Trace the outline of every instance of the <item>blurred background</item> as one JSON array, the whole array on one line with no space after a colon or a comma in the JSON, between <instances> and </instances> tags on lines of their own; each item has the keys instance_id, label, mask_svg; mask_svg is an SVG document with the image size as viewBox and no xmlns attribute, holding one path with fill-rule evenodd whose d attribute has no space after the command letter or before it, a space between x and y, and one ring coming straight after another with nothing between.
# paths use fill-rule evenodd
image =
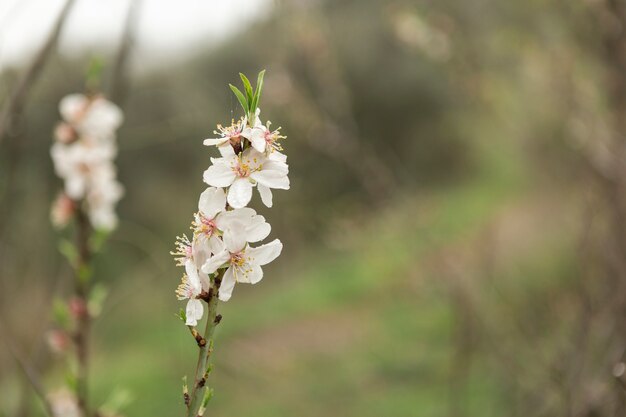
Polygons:
<instances>
[{"instance_id":1,"label":"blurred background","mask_svg":"<svg viewBox=\"0 0 626 417\"><path fill-rule=\"evenodd\" d=\"M626 2L622 0L387 0L242 0L223 2L147 0L75 0L62 22L59 37L35 72L17 118L0 140L0 313L6 326L0 338L11 339L46 376L46 389L63 385L63 371L45 344L54 299L71 293L71 270L58 249L59 233L50 226L49 208L62 183L53 173L49 152L61 97L84 90L88 65L96 56L103 63L102 88L125 112L125 122L119 132L119 178L127 192L119 207L120 224L96 260L96 280L107 285L109 295L94 328L92 388L95 404L105 403L112 392L129 392L133 400L123 411L128 417L180 415L184 409L180 388L182 375L193 373L197 348L175 315L181 305L173 294L182 274L169 255L175 236L186 231L203 188L202 175L215 151L201 145L218 124L240 116L238 103L228 88L242 71L252 77L262 69L268 70L261 105L263 119L282 127L290 163L291 191L277 193L271 211L252 200L286 246L280 259L267 267L264 280L257 286L237 286L233 299L220 307L223 319L217 330L210 416L626 416L624 352L626 348L626 147ZM0 104L5 106L50 37L66 2L59 0L0 0ZM40 416L43 412L4 345L0 342L0 416Z\"/></svg>"}]
</instances>

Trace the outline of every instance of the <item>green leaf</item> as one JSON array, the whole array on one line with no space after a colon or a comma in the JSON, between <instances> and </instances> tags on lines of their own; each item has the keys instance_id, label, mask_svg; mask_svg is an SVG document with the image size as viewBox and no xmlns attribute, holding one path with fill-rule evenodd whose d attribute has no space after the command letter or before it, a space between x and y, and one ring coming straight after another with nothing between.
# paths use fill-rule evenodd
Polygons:
<instances>
[{"instance_id":1,"label":"green leaf","mask_svg":"<svg viewBox=\"0 0 626 417\"><path fill-rule=\"evenodd\" d=\"M56 297L53 302L53 312L54 322L63 329L67 329L69 325L69 320L70 316L68 308L67 303L62 300Z\"/></svg>"},{"instance_id":2,"label":"green leaf","mask_svg":"<svg viewBox=\"0 0 626 417\"><path fill-rule=\"evenodd\" d=\"M59 243L58 247L60 252L65 256L68 261L72 266L76 265L78 258L78 253L73 243L63 238Z\"/></svg>"},{"instance_id":3,"label":"green leaf","mask_svg":"<svg viewBox=\"0 0 626 417\"><path fill-rule=\"evenodd\" d=\"M186 323L186 313L184 309L182 308L181 307L177 316L179 319L183 321L183 323Z\"/></svg>"},{"instance_id":4,"label":"green leaf","mask_svg":"<svg viewBox=\"0 0 626 417\"><path fill-rule=\"evenodd\" d=\"M246 114L248 113L248 104L246 99L243 94L238 88L231 84L229 84L230 87L233 92L239 101Z\"/></svg>"},{"instance_id":5,"label":"green leaf","mask_svg":"<svg viewBox=\"0 0 626 417\"><path fill-rule=\"evenodd\" d=\"M264 81L265 70L262 70L258 75L256 89L252 103L251 110L251 112L255 112L257 108L259 103Z\"/></svg>"},{"instance_id":6,"label":"green leaf","mask_svg":"<svg viewBox=\"0 0 626 417\"><path fill-rule=\"evenodd\" d=\"M104 61L101 57L97 56L93 56L90 61L88 67L86 74L86 84L88 89L98 90L101 83L102 75L104 67Z\"/></svg>"},{"instance_id":7,"label":"green leaf","mask_svg":"<svg viewBox=\"0 0 626 417\"><path fill-rule=\"evenodd\" d=\"M214 395L214 391L213 388L207 388L204 393L202 404L202 407L205 408Z\"/></svg>"},{"instance_id":8,"label":"green leaf","mask_svg":"<svg viewBox=\"0 0 626 417\"><path fill-rule=\"evenodd\" d=\"M103 230L98 230L96 229L92 235L90 239L90 246L93 252L95 253L99 252L102 248L108 237L110 232Z\"/></svg>"},{"instance_id":9,"label":"green leaf","mask_svg":"<svg viewBox=\"0 0 626 417\"><path fill-rule=\"evenodd\" d=\"M77 274L78 278L80 282L85 284L89 282L92 276L92 269L89 265L85 264L83 264L78 267Z\"/></svg>"},{"instance_id":10,"label":"green leaf","mask_svg":"<svg viewBox=\"0 0 626 417\"><path fill-rule=\"evenodd\" d=\"M252 87L250 82L246 76L242 73L239 73L241 79L244 85L245 90L248 104L249 103L251 103L254 95Z\"/></svg>"},{"instance_id":11,"label":"green leaf","mask_svg":"<svg viewBox=\"0 0 626 417\"><path fill-rule=\"evenodd\" d=\"M101 313L104 302L108 293L107 288L103 284L97 283L91 291L88 302L88 311L93 317L97 317Z\"/></svg>"}]
</instances>

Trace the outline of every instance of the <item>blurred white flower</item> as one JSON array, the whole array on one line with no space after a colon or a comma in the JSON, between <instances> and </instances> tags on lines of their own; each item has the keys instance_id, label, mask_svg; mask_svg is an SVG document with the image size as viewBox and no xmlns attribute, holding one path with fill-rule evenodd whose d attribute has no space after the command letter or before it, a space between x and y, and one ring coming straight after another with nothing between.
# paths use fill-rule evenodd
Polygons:
<instances>
[{"instance_id":1,"label":"blurred white flower","mask_svg":"<svg viewBox=\"0 0 626 417\"><path fill-rule=\"evenodd\" d=\"M229 187L227 198L228 204L234 208L243 208L251 201L253 185L257 185L263 203L268 207L272 207L272 197L271 188L289 190L288 167L286 163L269 159L262 153L253 148L247 148L242 154L238 155L233 152L220 158L212 158L213 164L204 172L203 179L209 185L217 187Z\"/></svg>"},{"instance_id":2,"label":"blurred white flower","mask_svg":"<svg viewBox=\"0 0 626 417\"><path fill-rule=\"evenodd\" d=\"M48 395L48 400L50 403L54 417L81 417L81 412L76 398L68 389L62 389Z\"/></svg>"},{"instance_id":3,"label":"blurred white flower","mask_svg":"<svg viewBox=\"0 0 626 417\"><path fill-rule=\"evenodd\" d=\"M95 139L106 139L113 135L120 126L123 120L123 114L119 108L114 104L101 96L90 97L80 94L72 94L63 98L60 103L59 110L65 121L69 123L80 135Z\"/></svg>"},{"instance_id":4,"label":"blurred white flower","mask_svg":"<svg viewBox=\"0 0 626 417\"><path fill-rule=\"evenodd\" d=\"M123 194L123 188L116 178L116 169L113 161L117 153L117 147L115 143L115 131L121 124L123 117L120 109L112 103L100 96L89 97L79 94L72 94L62 99L59 108L65 122L60 123L55 130L56 143L52 145L51 154L57 175L64 180L64 188L66 195L77 203L84 202L86 211L92 225L95 229L112 230L117 224L115 206Z\"/></svg>"}]
</instances>

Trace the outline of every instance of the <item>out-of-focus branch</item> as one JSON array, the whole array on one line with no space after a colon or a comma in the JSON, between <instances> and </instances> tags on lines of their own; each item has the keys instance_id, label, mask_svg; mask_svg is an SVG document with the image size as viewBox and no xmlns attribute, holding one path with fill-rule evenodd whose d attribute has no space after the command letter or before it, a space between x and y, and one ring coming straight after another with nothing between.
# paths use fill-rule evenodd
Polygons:
<instances>
[{"instance_id":1,"label":"out-of-focus branch","mask_svg":"<svg viewBox=\"0 0 626 417\"><path fill-rule=\"evenodd\" d=\"M109 93L108 95L111 100L119 105L123 102L127 94L128 82L128 58L133 47L136 41L136 31L139 19L139 13L141 5L141 0L131 0L129 7L119 48L110 77Z\"/></svg>"},{"instance_id":2,"label":"out-of-focus branch","mask_svg":"<svg viewBox=\"0 0 626 417\"><path fill-rule=\"evenodd\" d=\"M45 43L35 56L33 61L23 74L16 84L14 89L4 104L0 116L0 143L19 123L24 105L29 94L33 86L41 74L50 55L58 41L60 34L75 0L67 0L56 22Z\"/></svg>"},{"instance_id":3,"label":"out-of-focus branch","mask_svg":"<svg viewBox=\"0 0 626 417\"><path fill-rule=\"evenodd\" d=\"M76 355L77 363L76 390L78 405L81 410L83 416L89 417L88 394L89 344L89 335L91 324L91 317L87 307L88 303L89 287L88 281L89 281L91 254L89 242L92 230L85 212L80 208L76 214L76 223L77 227L76 238L76 246L78 253L78 263L75 267L75 295L79 305L78 322L75 337Z\"/></svg>"},{"instance_id":4,"label":"out-of-focus branch","mask_svg":"<svg viewBox=\"0 0 626 417\"><path fill-rule=\"evenodd\" d=\"M311 11L306 21L297 24L305 26L297 31L301 34L306 32L306 36L296 34L293 36L298 44L303 64L299 61L289 63L292 68L296 66L310 78L312 86L306 91L300 91L310 104L310 111L316 115L318 124L312 135L305 136L309 144L317 150L339 160L350 169L374 202L379 202L392 193L397 183L392 169L367 142L361 139L362 133L356 119L349 90L342 78L340 64L326 34L330 30L322 16ZM293 27L286 30L293 32Z\"/></svg>"},{"instance_id":5,"label":"out-of-focus branch","mask_svg":"<svg viewBox=\"0 0 626 417\"><path fill-rule=\"evenodd\" d=\"M23 373L36 394L40 399L44 407L46 412L50 417L54 417L53 409L45 394L41 381L41 378L37 370L32 367L27 359L23 356L21 351L14 345L12 337L8 332L8 330L2 321L0 321L0 333L2 333L2 338L8 350Z\"/></svg>"}]
</instances>

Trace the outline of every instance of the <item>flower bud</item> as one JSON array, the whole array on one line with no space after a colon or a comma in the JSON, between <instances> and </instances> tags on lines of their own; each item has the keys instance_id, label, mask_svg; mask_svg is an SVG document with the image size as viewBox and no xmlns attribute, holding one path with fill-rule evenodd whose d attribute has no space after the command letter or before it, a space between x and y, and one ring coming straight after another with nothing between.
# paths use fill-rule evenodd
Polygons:
<instances>
[{"instance_id":1,"label":"flower bud","mask_svg":"<svg viewBox=\"0 0 626 417\"><path fill-rule=\"evenodd\" d=\"M60 229L66 226L74 215L76 209L76 205L74 201L68 197L65 193L60 193L56 199L53 203L51 210L50 216L54 227Z\"/></svg>"},{"instance_id":2,"label":"flower bud","mask_svg":"<svg viewBox=\"0 0 626 417\"><path fill-rule=\"evenodd\" d=\"M59 330L52 330L47 333L47 342L52 351L56 353L62 353L66 352L70 344L70 340L66 332Z\"/></svg>"}]
</instances>

